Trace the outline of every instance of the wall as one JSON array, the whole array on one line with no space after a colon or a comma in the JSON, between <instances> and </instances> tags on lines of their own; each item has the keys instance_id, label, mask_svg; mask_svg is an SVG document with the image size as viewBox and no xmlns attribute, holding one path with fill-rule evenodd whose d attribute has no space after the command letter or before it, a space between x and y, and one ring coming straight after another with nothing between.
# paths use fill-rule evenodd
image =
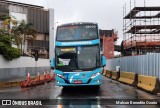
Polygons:
<instances>
[{"instance_id":1,"label":"wall","mask_svg":"<svg viewBox=\"0 0 160 108\"><path fill-rule=\"evenodd\" d=\"M37 68L34 67L36 67L36 63L34 59L35 58L25 57L21 57L17 59L15 59L11 61L6 61L0 54L0 81L10 80L15 79L22 77L27 76L27 73L30 72L32 76L33 75L36 75L36 72L38 72L42 73L46 70L50 70L50 63L49 59L38 59L37 64Z\"/></svg>"},{"instance_id":2,"label":"wall","mask_svg":"<svg viewBox=\"0 0 160 108\"><path fill-rule=\"evenodd\" d=\"M130 72L134 72L138 74L152 76L158 77L160 80L160 53L152 53L154 54L150 54L144 55L134 56L126 57L118 58L107 60L107 67L106 65L105 69L114 70L116 70L116 66L120 66L120 70L123 71Z\"/></svg>"}]
</instances>

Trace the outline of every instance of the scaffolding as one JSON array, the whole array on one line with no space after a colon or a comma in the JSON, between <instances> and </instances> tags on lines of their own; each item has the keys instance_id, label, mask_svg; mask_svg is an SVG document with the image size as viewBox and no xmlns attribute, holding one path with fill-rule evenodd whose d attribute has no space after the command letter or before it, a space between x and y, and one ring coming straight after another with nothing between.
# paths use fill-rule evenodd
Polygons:
<instances>
[{"instance_id":1,"label":"scaffolding","mask_svg":"<svg viewBox=\"0 0 160 108\"><path fill-rule=\"evenodd\" d=\"M130 2L130 11L126 16L126 4L123 8L123 44L122 42L124 53L125 51L124 55L136 55L150 53L159 53L160 51L160 27L159 23L160 13L160 7L146 7L145 4L145 0L144 3L144 7L135 7L136 3L134 1L134 6L135 6L131 11L131 0Z\"/></svg>"}]
</instances>

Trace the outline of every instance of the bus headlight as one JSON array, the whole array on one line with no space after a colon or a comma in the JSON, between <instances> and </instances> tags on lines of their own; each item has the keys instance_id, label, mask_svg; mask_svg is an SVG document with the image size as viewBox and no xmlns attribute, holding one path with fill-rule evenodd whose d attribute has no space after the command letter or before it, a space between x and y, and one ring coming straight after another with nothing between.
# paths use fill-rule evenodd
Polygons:
<instances>
[{"instance_id":1,"label":"bus headlight","mask_svg":"<svg viewBox=\"0 0 160 108\"><path fill-rule=\"evenodd\" d=\"M57 76L63 79L64 79L66 78L62 75L58 74L56 74Z\"/></svg>"},{"instance_id":2,"label":"bus headlight","mask_svg":"<svg viewBox=\"0 0 160 108\"><path fill-rule=\"evenodd\" d=\"M99 72L97 73L92 75L91 78L92 79L99 75L100 73Z\"/></svg>"}]
</instances>

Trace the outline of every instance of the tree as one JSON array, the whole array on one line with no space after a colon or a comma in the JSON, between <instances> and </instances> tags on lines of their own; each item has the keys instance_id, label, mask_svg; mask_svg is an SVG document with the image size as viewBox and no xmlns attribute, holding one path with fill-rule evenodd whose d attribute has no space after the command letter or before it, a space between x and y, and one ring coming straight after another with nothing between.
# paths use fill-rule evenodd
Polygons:
<instances>
[{"instance_id":1,"label":"tree","mask_svg":"<svg viewBox=\"0 0 160 108\"><path fill-rule=\"evenodd\" d=\"M12 37L14 38L14 42L21 51L22 53L22 44L23 38L17 26L13 26L15 27L12 27L11 34L12 32Z\"/></svg>"},{"instance_id":2,"label":"tree","mask_svg":"<svg viewBox=\"0 0 160 108\"><path fill-rule=\"evenodd\" d=\"M6 34L6 31L1 29L0 32L0 54L4 56L5 59L10 60L17 58L21 57L20 56L20 52L19 49L15 48L14 49L11 45L11 36L8 34Z\"/></svg>"},{"instance_id":3,"label":"tree","mask_svg":"<svg viewBox=\"0 0 160 108\"><path fill-rule=\"evenodd\" d=\"M8 34L12 33L11 32L11 25L10 27L11 23L13 26L17 25L17 21L15 20L16 18L12 16L10 16L4 15L6 16L1 16L2 21L3 19L2 25L8 30Z\"/></svg>"},{"instance_id":4,"label":"tree","mask_svg":"<svg viewBox=\"0 0 160 108\"><path fill-rule=\"evenodd\" d=\"M13 31L12 34L13 32L16 36L17 43L20 43L21 44L22 54L24 54L24 49L25 51L24 47L25 49L26 40L30 39L31 40L35 39L37 34L37 31L36 30L32 28L32 24L30 23L26 23L23 19L18 26L14 28L13 27ZM23 50L22 48L22 44L24 44Z\"/></svg>"},{"instance_id":5,"label":"tree","mask_svg":"<svg viewBox=\"0 0 160 108\"><path fill-rule=\"evenodd\" d=\"M13 40L13 37L15 41L14 41L18 48L21 49L21 53L24 54L25 46L28 43L26 43L28 39L32 40L36 38L36 34L37 34L36 30L32 28L32 24L30 23L26 23L26 21L24 20L21 21L19 25L18 24L16 20L15 20L16 18L12 16L0 16L0 20L1 19L3 20L2 24L5 28L7 32L6 33L12 37ZM22 45L23 43L24 47L22 49ZM12 27L9 25L13 25Z\"/></svg>"}]
</instances>

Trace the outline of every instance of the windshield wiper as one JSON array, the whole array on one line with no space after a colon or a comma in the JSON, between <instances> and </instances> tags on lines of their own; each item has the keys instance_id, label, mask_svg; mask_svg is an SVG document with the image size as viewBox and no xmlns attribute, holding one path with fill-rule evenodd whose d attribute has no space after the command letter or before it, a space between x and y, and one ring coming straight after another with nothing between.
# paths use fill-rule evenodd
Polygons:
<instances>
[{"instance_id":1,"label":"windshield wiper","mask_svg":"<svg viewBox=\"0 0 160 108\"><path fill-rule=\"evenodd\" d=\"M99 62L97 54L96 55L96 67L98 67L98 64Z\"/></svg>"}]
</instances>

